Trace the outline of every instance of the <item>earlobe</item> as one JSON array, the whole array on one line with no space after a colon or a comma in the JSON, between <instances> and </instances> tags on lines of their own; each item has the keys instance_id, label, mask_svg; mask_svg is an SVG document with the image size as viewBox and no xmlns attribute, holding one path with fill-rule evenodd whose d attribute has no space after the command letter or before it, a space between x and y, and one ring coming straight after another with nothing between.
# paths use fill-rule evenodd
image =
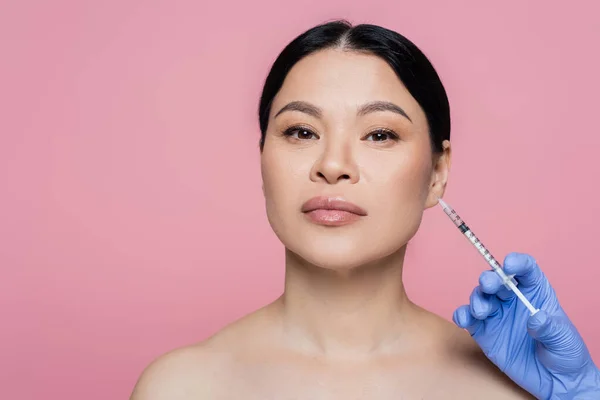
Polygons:
<instances>
[{"instance_id":1,"label":"earlobe","mask_svg":"<svg viewBox=\"0 0 600 400\"><path fill-rule=\"evenodd\" d=\"M425 206L426 209L429 208L433 207L438 204L438 199L443 197L443 195L445 191L445 182L443 185L438 183L436 183L430 188Z\"/></svg>"},{"instance_id":2,"label":"earlobe","mask_svg":"<svg viewBox=\"0 0 600 400\"><path fill-rule=\"evenodd\" d=\"M438 199L443 197L447 184L450 166L451 151L450 146L450 142L445 139L442 145L443 149L442 153L435 157L432 172L431 181L427 198L425 208L431 208L438 204Z\"/></svg>"}]
</instances>

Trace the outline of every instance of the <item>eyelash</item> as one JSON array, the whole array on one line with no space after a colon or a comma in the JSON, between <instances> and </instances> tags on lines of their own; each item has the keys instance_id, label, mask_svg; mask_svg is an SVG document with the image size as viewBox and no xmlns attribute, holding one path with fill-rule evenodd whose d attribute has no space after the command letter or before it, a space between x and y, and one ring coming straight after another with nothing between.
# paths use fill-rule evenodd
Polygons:
<instances>
[{"instance_id":1,"label":"eyelash","mask_svg":"<svg viewBox=\"0 0 600 400\"><path fill-rule=\"evenodd\" d=\"M378 134L383 134L388 135L390 140L397 141L399 140L399 136L393 131L385 128L378 128L371 132L365 137L367 137ZM318 137L318 135L308 128L300 126L293 126L284 130L283 135L287 137L290 137L299 131L305 131L309 133ZM374 141L377 142L384 142L387 140ZM296 138L299 140L310 140L308 139L304 139Z\"/></svg>"}]
</instances>

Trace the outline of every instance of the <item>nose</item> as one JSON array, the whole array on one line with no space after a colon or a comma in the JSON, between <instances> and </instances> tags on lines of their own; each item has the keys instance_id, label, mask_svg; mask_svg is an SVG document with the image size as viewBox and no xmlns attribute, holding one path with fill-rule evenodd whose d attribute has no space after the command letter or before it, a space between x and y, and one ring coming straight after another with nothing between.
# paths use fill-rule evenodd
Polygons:
<instances>
[{"instance_id":1,"label":"nose","mask_svg":"<svg viewBox=\"0 0 600 400\"><path fill-rule=\"evenodd\" d=\"M311 180L315 182L321 181L330 184L335 184L339 182L357 183L359 179L359 169L353 156L351 147L347 145L330 145L323 151L320 158L315 162L311 171Z\"/></svg>"}]
</instances>

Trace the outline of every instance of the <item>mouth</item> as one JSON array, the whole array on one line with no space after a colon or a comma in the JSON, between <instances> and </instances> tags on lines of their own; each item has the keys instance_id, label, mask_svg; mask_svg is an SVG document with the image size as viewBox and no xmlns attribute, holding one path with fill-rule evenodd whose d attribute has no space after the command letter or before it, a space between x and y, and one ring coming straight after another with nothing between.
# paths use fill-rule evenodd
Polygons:
<instances>
[{"instance_id":1,"label":"mouth","mask_svg":"<svg viewBox=\"0 0 600 400\"><path fill-rule=\"evenodd\" d=\"M368 214L366 210L350 202L338 197L321 197L313 198L304 203L301 210L311 222L321 225L330 226L341 226L350 224L357 221Z\"/></svg>"}]
</instances>

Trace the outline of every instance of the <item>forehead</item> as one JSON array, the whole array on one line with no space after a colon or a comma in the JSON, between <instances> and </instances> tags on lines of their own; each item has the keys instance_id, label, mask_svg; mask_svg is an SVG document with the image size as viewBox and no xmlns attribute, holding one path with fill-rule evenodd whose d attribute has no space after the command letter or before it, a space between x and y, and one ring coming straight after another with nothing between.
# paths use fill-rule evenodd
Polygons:
<instances>
[{"instance_id":1,"label":"forehead","mask_svg":"<svg viewBox=\"0 0 600 400\"><path fill-rule=\"evenodd\" d=\"M419 119L424 116L420 107L390 66L383 59L374 55L339 49L327 49L312 54L302 59L291 69L273 103L273 108L277 109L291 101L301 100L311 102L323 108L327 113L327 109L354 108L368 102L375 101L390 101L402 107L413 118Z\"/></svg>"}]
</instances>

